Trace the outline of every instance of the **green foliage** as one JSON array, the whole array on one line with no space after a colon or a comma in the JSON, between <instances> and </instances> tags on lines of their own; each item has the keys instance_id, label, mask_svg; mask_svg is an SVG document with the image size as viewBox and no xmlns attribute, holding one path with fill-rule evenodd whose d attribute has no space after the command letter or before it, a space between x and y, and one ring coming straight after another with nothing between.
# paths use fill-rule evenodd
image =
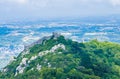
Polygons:
<instances>
[{"instance_id":1,"label":"green foliage","mask_svg":"<svg viewBox=\"0 0 120 79\"><path fill-rule=\"evenodd\" d=\"M18 74L17 76L14 76L16 71L16 67L18 66L22 59L22 55L20 55L16 58L17 60L12 62L12 63L5 67L8 69L8 72L3 72L5 73L0 72L0 79L41 79L82 79L119 79L120 77L120 45L115 43L107 42L100 42L96 40L93 40L89 42L83 43L81 43L75 42L69 39L66 39L62 36L61 36L56 39L50 38L52 39L46 40L45 40L43 44L38 44L30 48L30 53L23 56L23 58L27 58L29 59L33 56L38 55L39 52L43 51L50 50L53 46L61 43L65 45L66 49L67 50L59 49L54 52L49 53L41 57L39 57L29 63L22 74ZM41 65L41 68L42 69L38 70L36 68L38 64ZM58 52L63 52L61 53Z\"/></svg>"}]
</instances>

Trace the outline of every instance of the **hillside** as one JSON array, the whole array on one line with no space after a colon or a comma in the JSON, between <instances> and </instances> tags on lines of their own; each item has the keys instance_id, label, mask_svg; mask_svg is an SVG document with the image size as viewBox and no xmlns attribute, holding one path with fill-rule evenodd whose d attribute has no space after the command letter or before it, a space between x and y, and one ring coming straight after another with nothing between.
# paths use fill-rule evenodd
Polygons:
<instances>
[{"instance_id":1,"label":"hillside","mask_svg":"<svg viewBox=\"0 0 120 79\"><path fill-rule=\"evenodd\" d=\"M0 79L119 79L120 77L120 45L115 43L107 42L100 42L96 40L88 41L90 42L80 43L76 42L69 39L67 39L60 35L55 34L47 38L45 38L34 43L27 47L26 48L23 52L20 53L18 57L15 57L12 62L9 63L0 73Z\"/></svg>"}]
</instances>

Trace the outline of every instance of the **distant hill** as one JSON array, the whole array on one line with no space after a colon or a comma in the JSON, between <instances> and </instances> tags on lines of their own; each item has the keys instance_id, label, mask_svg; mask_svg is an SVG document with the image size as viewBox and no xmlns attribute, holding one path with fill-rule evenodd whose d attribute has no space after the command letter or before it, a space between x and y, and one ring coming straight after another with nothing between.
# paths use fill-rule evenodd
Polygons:
<instances>
[{"instance_id":1,"label":"distant hill","mask_svg":"<svg viewBox=\"0 0 120 79\"><path fill-rule=\"evenodd\" d=\"M12 61L0 72L0 79L120 79L120 45L118 44L113 43L109 42L100 42L96 40L88 41L90 42L80 43L76 42L71 40L72 39L67 39L62 36L58 34L54 33L53 35L47 38L47 37L36 42L27 47L26 48L23 52L20 53L18 57L14 57Z\"/></svg>"}]
</instances>

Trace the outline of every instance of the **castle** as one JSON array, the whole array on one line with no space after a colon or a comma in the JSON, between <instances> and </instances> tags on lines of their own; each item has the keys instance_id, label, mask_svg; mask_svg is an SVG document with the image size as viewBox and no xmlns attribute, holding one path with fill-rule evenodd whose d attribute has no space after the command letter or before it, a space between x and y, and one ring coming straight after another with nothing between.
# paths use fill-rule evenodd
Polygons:
<instances>
[{"instance_id":1,"label":"castle","mask_svg":"<svg viewBox=\"0 0 120 79\"><path fill-rule=\"evenodd\" d=\"M57 39L60 35L61 37L61 34L56 32L53 32L51 36L46 36L42 38L35 42L34 42L31 44L27 46L24 46L24 51L27 50L31 47L32 47L37 44L41 44L46 40L52 39L50 38Z\"/></svg>"}]
</instances>

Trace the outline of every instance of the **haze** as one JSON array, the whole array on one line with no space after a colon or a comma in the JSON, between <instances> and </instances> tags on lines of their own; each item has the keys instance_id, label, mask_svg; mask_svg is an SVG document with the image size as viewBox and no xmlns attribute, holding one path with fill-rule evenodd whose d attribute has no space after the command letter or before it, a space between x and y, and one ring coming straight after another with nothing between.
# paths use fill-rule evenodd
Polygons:
<instances>
[{"instance_id":1,"label":"haze","mask_svg":"<svg viewBox=\"0 0 120 79\"><path fill-rule=\"evenodd\" d=\"M120 0L0 0L0 22L13 21L21 21L30 20L45 19L54 18L71 17L78 17L95 16L107 15L116 14L120 14Z\"/></svg>"}]
</instances>

